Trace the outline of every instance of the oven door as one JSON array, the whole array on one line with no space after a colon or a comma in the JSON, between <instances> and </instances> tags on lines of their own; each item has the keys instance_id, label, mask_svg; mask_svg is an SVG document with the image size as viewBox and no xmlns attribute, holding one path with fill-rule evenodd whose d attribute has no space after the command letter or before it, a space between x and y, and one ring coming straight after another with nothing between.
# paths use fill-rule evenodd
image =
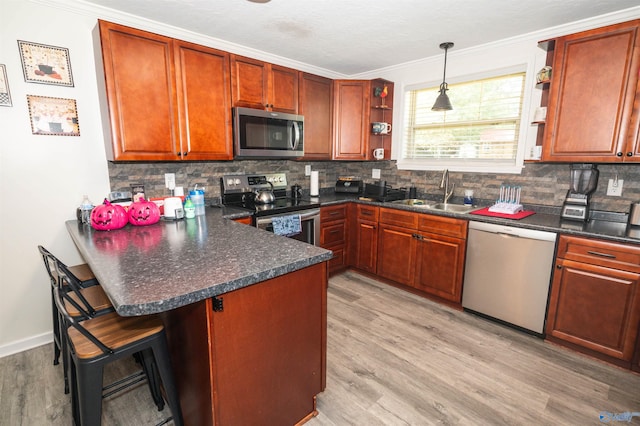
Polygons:
<instances>
[{"instance_id":1,"label":"oven door","mask_svg":"<svg viewBox=\"0 0 640 426\"><path fill-rule=\"evenodd\" d=\"M273 232L272 218L276 216L286 216L295 214L299 214L301 219L301 232L289 237L294 239L318 246L320 242L320 209L312 209L308 210L305 210L280 214L258 217L255 218L255 226L269 232Z\"/></svg>"}]
</instances>

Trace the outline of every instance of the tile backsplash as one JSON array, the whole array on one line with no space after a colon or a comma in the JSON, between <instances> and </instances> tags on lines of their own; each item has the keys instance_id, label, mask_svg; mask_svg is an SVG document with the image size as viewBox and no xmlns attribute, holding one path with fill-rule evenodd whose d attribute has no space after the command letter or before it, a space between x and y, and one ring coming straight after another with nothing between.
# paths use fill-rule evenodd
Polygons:
<instances>
[{"instance_id":1,"label":"tile backsplash","mask_svg":"<svg viewBox=\"0 0 640 426\"><path fill-rule=\"evenodd\" d=\"M199 188L205 187L207 200L220 196L220 176L227 174L286 172L289 186L298 183L308 192L310 179L304 173L305 165L311 165L312 169L319 171L321 189L331 190L339 176L354 176L373 183L372 169L380 169L382 179L394 187L406 187L415 186L419 197L436 197L443 192L439 188L442 171L420 171L398 170L394 161L358 162L328 161L253 160L240 161L155 163L108 163L111 191L129 191L132 184L144 184L148 197L162 197L171 195L164 185L164 173L175 173L177 186L183 186L186 192L197 184ZM465 189L473 189L475 198L489 203L496 199L502 184L518 185L522 187L522 203L556 207L561 207L569 187L570 164L540 163L527 163L521 175L450 172L450 182L455 184L454 199L461 199ZM627 212L631 203L640 201L640 166L602 164L598 166L600 173L598 187L592 198L592 209ZM622 196L618 197L606 196L607 182L617 176L624 181Z\"/></svg>"}]
</instances>

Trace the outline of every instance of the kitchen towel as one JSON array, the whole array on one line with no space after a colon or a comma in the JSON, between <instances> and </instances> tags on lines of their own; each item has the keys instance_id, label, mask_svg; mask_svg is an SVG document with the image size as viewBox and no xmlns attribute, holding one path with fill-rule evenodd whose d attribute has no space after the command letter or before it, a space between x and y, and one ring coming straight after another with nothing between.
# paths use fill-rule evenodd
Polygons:
<instances>
[{"instance_id":1,"label":"kitchen towel","mask_svg":"<svg viewBox=\"0 0 640 426\"><path fill-rule=\"evenodd\" d=\"M482 209L471 211L470 214L495 217L511 219L518 220L529 216L535 214L535 211L521 211L515 214L509 214L493 212L489 211L488 207Z\"/></svg>"},{"instance_id":2,"label":"kitchen towel","mask_svg":"<svg viewBox=\"0 0 640 426\"><path fill-rule=\"evenodd\" d=\"M301 225L301 218L299 214L293 214L295 215L275 216L272 219L273 232L277 235L287 236L287 237L295 235L301 233L302 230Z\"/></svg>"},{"instance_id":3,"label":"kitchen towel","mask_svg":"<svg viewBox=\"0 0 640 426\"><path fill-rule=\"evenodd\" d=\"M319 196L319 172L317 171L312 171L311 173L310 192L310 196L315 197Z\"/></svg>"}]
</instances>

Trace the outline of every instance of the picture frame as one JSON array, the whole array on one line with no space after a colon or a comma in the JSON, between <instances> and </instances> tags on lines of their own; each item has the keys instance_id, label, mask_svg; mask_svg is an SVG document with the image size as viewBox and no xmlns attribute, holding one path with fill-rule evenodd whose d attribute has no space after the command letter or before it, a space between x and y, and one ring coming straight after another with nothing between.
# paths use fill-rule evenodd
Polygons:
<instances>
[{"instance_id":1,"label":"picture frame","mask_svg":"<svg viewBox=\"0 0 640 426\"><path fill-rule=\"evenodd\" d=\"M35 83L66 86L73 87L74 85L69 54L69 50L65 48L18 40L19 49L25 81Z\"/></svg>"},{"instance_id":2,"label":"picture frame","mask_svg":"<svg viewBox=\"0 0 640 426\"><path fill-rule=\"evenodd\" d=\"M37 135L76 136L80 136L77 108L75 99L58 98L33 95L27 95L28 105L32 134Z\"/></svg>"},{"instance_id":3,"label":"picture frame","mask_svg":"<svg viewBox=\"0 0 640 426\"><path fill-rule=\"evenodd\" d=\"M12 107L12 102L9 87L6 71L6 68L4 64L0 64L0 106L5 106Z\"/></svg>"}]
</instances>

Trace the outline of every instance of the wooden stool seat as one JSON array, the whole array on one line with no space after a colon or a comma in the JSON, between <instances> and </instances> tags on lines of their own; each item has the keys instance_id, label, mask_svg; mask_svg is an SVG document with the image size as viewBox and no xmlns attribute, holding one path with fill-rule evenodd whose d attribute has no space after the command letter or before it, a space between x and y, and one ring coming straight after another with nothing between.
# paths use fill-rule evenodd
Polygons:
<instances>
[{"instance_id":1,"label":"wooden stool seat","mask_svg":"<svg viewBox=\"0 0 640 426\"><path fill-rule=\"evenodd\" d=\"M87 320L82 323L82 326L105 345L114 350L119 349L127 345L160 332L164 329L163 325L159 318L154 315L138 317L123 317L115 313L110 313ZM96 357L103 354L103 350L97 346L76 329L72 328L68 330L68 336L75 348L77 358L88 359Z\"/></svg>"},{"instance_id":2,"label":"wooden stool seat","mask_svg":"<svg viewBox=\"0 0 640 426\"><path fill-rule=\"evenodd\" d=\"M81 288L76 292L72 291L69 292L69 298L75 302L80 306L85 306L79 295L80 293L89 305L97 312L101 313L105 311L112 311L113 307L108 297L101 286L96 286ZM73 317L81 317L86 315L84 313L71 303L65 303L69 315Z\"/></svg>"}]
</instances>

